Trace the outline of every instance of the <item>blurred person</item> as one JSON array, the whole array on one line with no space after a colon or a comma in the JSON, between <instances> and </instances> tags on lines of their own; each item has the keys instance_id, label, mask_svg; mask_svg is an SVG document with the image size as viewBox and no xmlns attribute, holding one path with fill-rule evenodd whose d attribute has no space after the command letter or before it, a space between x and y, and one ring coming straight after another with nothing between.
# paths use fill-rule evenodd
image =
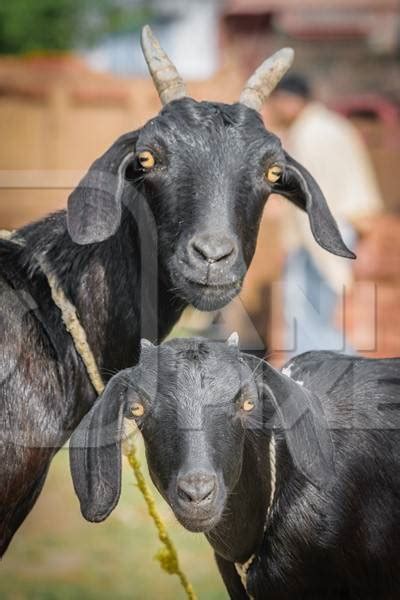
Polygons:
<instances>
[{"instance_id":1,"label":"blurred person","mask_svg":"<svg viewBox=\"0 0 400 600\"><path fill-rule=\"evenodd\" d=\"M364 218L379 212L382 208L382 201L373 168L364 145L357 131L349 121L314 99L310 85L306 78L298 73L284 77L270 98L264 115L270 129L281 137L284 148L310 171L320 186L340 228L346 244L354 251ZM346 288L351 287L353 263L325 252L318 246L310 233L307 216L286 204L282 228L284 245L287 255L283 277L283 295L285 330L285 349L293 354L313 349L326 349L353 352L345 338L345 333L335 322L335 314Z\"/></svg>"}]
</instances>

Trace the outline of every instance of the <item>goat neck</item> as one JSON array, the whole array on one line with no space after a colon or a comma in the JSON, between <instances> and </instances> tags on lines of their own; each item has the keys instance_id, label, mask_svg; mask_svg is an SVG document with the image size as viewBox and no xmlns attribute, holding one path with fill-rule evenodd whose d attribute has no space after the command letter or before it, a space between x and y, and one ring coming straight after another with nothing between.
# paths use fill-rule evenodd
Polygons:
<instances>
[{"instance_id":1,"label":"goat neck","mask_svg":"<svg viewBox=\"0 0 400 600\"><path fill-rule=\"evenodd\" d=\"M271 475L269 455L269 447L270 435L254 434L249 434L245 440L242 471L237 484L227 501L223 517L219 524L205 535L217 555L230 562L245 563L259 548L263 538L264 529L266 524L268 508L271 495Z\"/></svg>"},{"instance_id":2,"label":"goat neck","mask_svg":"<svg viewBox=\"0 0 400 600\"><path fill-rule=\"evenodd\" d=\"M141 258L137 235L137 227L129 210L124 208L121 225L116 234L101 244L78 245L71 240L66 227L65 213L61 212L20 230L19 235L25 239L26 245L22 252L22 260L33 275L39 270L37 256L42 254L60 283L67 297L76 307L98 365L106 369L105 376L106 380L113 371L136 362L139 354L139 340L141 335L154 338L165 336L179 317L185 305L173 296L168 279L163 274L151 283L156 290L148 290L141 276ZM31 289L35 300L40 303L35 289ZM141 305L146 307L146 313L142 315Z\"/></svg>"}]
</instances>

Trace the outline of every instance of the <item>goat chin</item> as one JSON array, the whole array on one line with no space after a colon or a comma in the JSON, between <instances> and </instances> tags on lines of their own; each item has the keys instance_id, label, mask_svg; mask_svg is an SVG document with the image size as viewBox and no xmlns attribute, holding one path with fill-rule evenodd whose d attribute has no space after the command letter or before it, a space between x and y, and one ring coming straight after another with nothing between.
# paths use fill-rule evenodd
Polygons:
<instances>
[{"instance_id":1,"label":"goat chin","mask_svg":"<svg viewBox=\"0 0 400 600\"><path fill-rule=\"evenodd\" d=\"M179 522L183 527L189 531L196 533L206 533L210 532L217 526L221 519L222 510L218 510L209 515L205 516L185 514L175 509L174 512L175 516Z\"/></svg>"},{"instance_id":2,"label":"goat chin","mask_svg":"<svg viewBox=\"0 0 400 600\"><path fill-rule=\"evenodd\" d=\"M186 280L184 281L181 280L175 291L182 299L201 311L213 311L224 307L241 291L241 280L228 285L212 285L202 284Z\"/></svg>"}]
</instances>

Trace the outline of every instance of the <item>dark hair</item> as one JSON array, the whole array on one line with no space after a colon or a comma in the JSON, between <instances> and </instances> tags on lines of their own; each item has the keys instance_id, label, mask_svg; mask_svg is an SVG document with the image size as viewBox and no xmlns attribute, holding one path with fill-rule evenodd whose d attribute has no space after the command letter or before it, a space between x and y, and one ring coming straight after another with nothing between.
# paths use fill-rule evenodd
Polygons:
<instances>
[{"instance_id":1,"label":"dark hair","mask_svg":"<svg viewBox=\"0 0 400 600\"><path fill-rule=\"evenodd\" d=\"M305 99L310 99L312 96L312 92L310 83L308 79L301 74L295 73L285 76L279 83L275 89L275 93L283 92L304 98Z\"/></svg>"}]
</instances>

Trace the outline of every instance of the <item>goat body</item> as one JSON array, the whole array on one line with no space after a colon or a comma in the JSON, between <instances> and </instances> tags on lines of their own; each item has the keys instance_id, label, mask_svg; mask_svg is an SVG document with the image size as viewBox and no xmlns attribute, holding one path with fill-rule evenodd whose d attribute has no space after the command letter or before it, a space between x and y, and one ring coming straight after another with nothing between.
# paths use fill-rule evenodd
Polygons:
<instances>
[{"instance_id":1,"label":"goat body","mask_svg":"<svg viewBox=\"0 0 400 600\"><path fill-rule=\"evenodd\" d=\"M327 352L309 352L294 359L287 368L293 377L320 399L330 428L335 454L335 475L327 488L318 489L295 470L288 454L284 438L277 437L277 489L273 508L269 516L264 537L248 574L248 593L255 598L267 597L276 600L296 599L313 600L393 600L400 597L400 451L399 412L400 359L372 360L342 356Z\"/></svg>"},{"instance_id":2,"label":"goat body","mask_svg":"<svg viewBox=\"0 0 400 600\"><path fill-rule=\"evenodd\" d=\"M222 343L199 340L173 340L155 347L145 343L138 366L116 375L71 438L71 471L84 516L93 522L105 519L118 500L120 480L120 451L116 433L123 416L132 418L132 407L142 406L136 421L144 437L150 475L180 522L191 531L204 531L215 553L217 563L230 597L235 599L310 600L393 600L400 597L400 439L397 415L400 359L373 360L325 352L309 352L294 359L280 373L267 364ZM245 589L235 565L246 563L252 557ZM269 452L271 435L275 438L276 481L273 481Z\"/></svg>"}]
</instances>

